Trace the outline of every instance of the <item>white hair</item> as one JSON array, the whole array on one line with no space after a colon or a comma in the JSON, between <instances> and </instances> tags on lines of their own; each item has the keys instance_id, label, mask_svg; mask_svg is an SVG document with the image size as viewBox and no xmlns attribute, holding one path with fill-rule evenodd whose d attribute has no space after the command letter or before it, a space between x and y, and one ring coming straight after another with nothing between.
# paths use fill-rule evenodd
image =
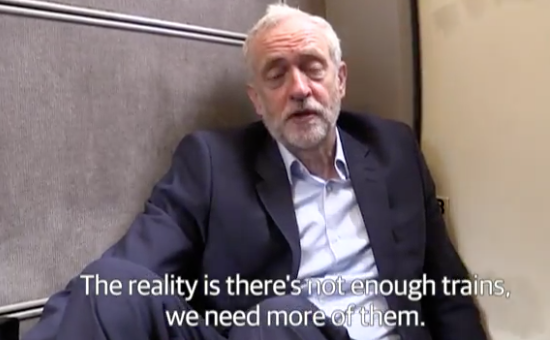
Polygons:
<instances>
[{"instance_id":1,"label":"white hair","mask_svg":"<svg viewBox=\"0 0 550 340\"><path fill-rule=\"evenodd\" d=\"M243 47L243 51L247 65L250 67L251 58L249 49L251 42L256 36L260 32L273 27L283 20L292 17L302 17L308 19L323 29L328 40L329 48L329 52L332 60L337 65L342 61L342 53L340 44L340 40L330 23L322 17L310 14L299 9L291 7L283 3L277 3L269 5L264 15L249 31Z\"/></svg>"}]
</instances>

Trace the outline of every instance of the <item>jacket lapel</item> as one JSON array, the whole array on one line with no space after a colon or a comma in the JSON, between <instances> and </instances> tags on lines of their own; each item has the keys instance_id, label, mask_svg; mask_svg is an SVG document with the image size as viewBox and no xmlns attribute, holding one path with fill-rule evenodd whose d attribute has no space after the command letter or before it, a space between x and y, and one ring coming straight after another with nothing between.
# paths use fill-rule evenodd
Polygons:
<instances>
[{"instance_id":1,"label":"jacket lapel","mask_svg":"<svg viewBox=\"0 0 550 340\"><path fill-rule=\"evenodd\" d=\"M358 205L360 209L373 251L380 279L393 279L395 264L395 239L393 235L388 192L384 180L380 161L374 152L347 133L340 129L340 134L343 147Z\"/></svg>"},{"instance_id":2,"label":"jacket lapel","mask_svg":"<svg viewBox=\"0 0 550 340\"><path fill-rule=\"evenodd\" d=\"M288 243L292 254L292 263L291 274L293 278L297 277L301 258L301 252L299 235L299 231L296 219L292 197L291 188L283 161L278 149L276 143L273 139L269 138L264 147L259 153L256 159L256 171L261 177L256 184L256 188L261 201L276 225L280 230Z\"/></svg>"}]
</instances>

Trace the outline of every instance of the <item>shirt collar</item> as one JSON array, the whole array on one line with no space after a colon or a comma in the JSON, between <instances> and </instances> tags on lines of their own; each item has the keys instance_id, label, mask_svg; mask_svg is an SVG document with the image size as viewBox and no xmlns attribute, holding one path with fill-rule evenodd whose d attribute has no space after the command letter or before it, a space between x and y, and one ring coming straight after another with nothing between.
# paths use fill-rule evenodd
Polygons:
<instances>
[{"instance_id":1,"label":"shirt collar","mask_svg":"<svg viewBox=\"0 0 550 340\"><path fill-rule=\"evenodd\" d=\"M300 160L298 160L281 142L277 142L278 147L282 157L289 180L292 184L295 178L299 178L305 176L313 176L307 169ZM336 151L334 163L338 176L342 180L346 180L349 176L348 170L338 129L336 129Z\"/></svg>"}]
</instances>

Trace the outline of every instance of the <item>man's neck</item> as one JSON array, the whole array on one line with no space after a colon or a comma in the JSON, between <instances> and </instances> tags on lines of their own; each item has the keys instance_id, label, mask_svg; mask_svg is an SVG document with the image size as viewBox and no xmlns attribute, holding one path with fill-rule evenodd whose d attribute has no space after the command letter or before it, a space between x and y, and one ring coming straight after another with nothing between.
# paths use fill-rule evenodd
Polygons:
<instances>
[{"instance_id":1,"label":"man's neck","mask_svg":"<svg viewBox=\"0 0 550 340\"><path fill-rule=\"evenodd\" d=\"M334 163L336 152L336 129L332 129L325 140L317 147L309 150L298 150L292 147L290 150L303 164L308 170L312 174L326 180L334 178L338 176Z\"/></svg>"}]
</instances>

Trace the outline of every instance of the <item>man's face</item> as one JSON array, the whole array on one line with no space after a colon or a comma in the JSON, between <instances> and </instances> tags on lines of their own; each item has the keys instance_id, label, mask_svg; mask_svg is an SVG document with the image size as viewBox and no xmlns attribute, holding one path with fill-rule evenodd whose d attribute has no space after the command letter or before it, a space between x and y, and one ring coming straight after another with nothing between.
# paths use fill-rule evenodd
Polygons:
<instances>
[{"instance_id":1,"label":"man's face","mask_svg":"<svg viewBox=\"0 0 550 340\"><path fill-rule=\"evenodd\" d=\"M346 64L335 65L330 55L328 40L320 27L304 18L297 17L287 19L270 29L262 32L253 40L250 50L252 57L253 79L248 88L248 94L254 105L257 113L261 116L267 128L274 137L285 144L303 150L314 148L322 143L335 125L339 114L341 100L345 94Z\"/></svg>"}]
</instances>

